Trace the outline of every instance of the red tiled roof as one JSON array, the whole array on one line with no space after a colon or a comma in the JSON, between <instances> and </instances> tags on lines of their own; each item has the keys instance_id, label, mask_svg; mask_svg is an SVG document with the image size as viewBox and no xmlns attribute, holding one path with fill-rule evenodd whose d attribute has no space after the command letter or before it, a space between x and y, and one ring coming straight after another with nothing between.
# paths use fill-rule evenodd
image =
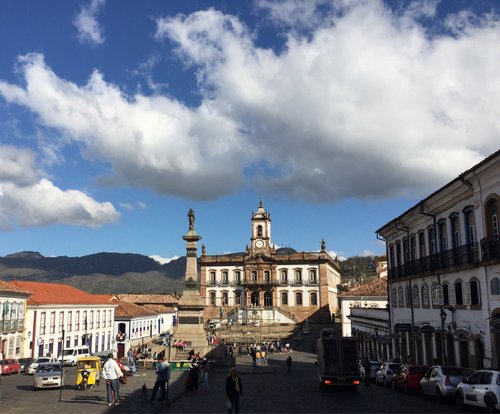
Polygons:
<instances>
[{"instance_id":1,"label":"red tiled roof","mask_svg":"<svg viewBox=\"0 0 500 414\"><path fill-rule=\"evenodd\" d=\"M178 303L179 299L175 296L170 294L119 294L115 296L121 300L133 303L140 304L167 304Z\"/></svg>"},{"instance_id":2,"label":"red tiled roof","mask_svg":"<svg viewBox=\"0 0 500 414\"><path fill-rule=\"evenodd\" d=\"M136 305L136 304L125 301L120 300L115 297L109 301L113 304L119 305L115 310L115 317L125 317L129 318L145 316L153 316L158 314L154 311L143 306Z\"/></svg>"},{"instance_id":3,"label":"red tiled roof","mask_svg":"<svg viewBox=\"0 0 500 414\"><path fill-rule=\"evenodd\" d=\"M0 292L4 293L15 293L20 294L29 295L32 293L19 287L11 283L0 280Z\"/></svg>"},{"instance_id":4,"label":"red tiled roof","mask_svg":"<svg viewBox=\"0 0 500 414\"><path fill-rule=\"evenodd\" d=\"M158 313L175 313L175 308L172 306L167 306L159 304L145 304L144 307L152 310Z\"/></svg>"},{"instance_id":5,"label":"red tiled roof","mask_svg":"<svg viewBox=\"0 0 500 414\"><path fill-rule=\"evenodd\" d=\"M61 284L24 281L12 281L11 284L25 290L32 292L32 296L28 300L28 305L68 304L72 305L99 304L106 304L109 302L103 298L102 295L95 295L81 290L69 285Z\"/></svg>"},{"instance_id":6,"label":"red tiled roof","mask_svg":"<svg viewBox=\"0 0 500 414\"><path fill-rule=\"evenodd\" d=\"M370 296L387 297L387 278L379 278L372 281L362 285L356 287L341 295L342 296Z\"/></svg>"}]
</instances>

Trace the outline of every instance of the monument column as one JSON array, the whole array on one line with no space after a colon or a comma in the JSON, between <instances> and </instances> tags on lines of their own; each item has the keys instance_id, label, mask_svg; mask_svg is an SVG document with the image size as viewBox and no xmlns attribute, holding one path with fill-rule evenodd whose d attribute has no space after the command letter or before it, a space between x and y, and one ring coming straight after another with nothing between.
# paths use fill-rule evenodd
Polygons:
<instances>
[{"instance_id":1,"label":"monument column","mask_svg":"<svg viewBox=\"0 0 500 414\"><path fill-rule=\"evenodd\" d=\"M197 252L197 243L202 237L196 233L194 226L195 217L193 209L190 209L188 214L189 228L187 233L181 237L186 241L186 256L185 285L178 306L178 327L174 337L181 339L191 344L188 349L193 349L203 355L209 350L207 337L204 328L203 311L205 304L201 296L200 289L200 283L198 275Z\"/></svg>"}]
</instances>

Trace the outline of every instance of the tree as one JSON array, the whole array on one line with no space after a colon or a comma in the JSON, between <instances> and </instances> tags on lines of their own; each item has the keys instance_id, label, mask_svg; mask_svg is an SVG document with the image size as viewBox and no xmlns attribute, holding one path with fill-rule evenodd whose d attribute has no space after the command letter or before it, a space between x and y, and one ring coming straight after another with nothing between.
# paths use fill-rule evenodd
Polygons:
<instances>
[{"instance_id":1,"label":"tree","mask_svg":"<svg viewBox=\"0 0 500 414\"><path fill-rule=\"evenodd\" d=\"M340 268L342 285L357 286L366 283L376 277L376 268L374 256L368 256L364 257L360 256L355 256L340 262Z\"/></svg>"}]
</instances>

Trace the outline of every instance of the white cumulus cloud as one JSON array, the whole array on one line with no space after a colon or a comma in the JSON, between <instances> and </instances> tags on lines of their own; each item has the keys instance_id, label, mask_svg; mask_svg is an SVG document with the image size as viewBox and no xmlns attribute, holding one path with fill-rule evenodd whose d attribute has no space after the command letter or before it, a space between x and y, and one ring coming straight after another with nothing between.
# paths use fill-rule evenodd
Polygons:
<instances>
[{"instance_id":1,"label":"white cumulus cloud","mask_svg":"<svg viewBox=\"0 0 500 414\"><path fill-rule=\"evenodd\" d=\"M174 43L180 63L195 68L201 104L192 108L171 96L142 94L128 95L117 85L105 80L106 74L94 71L82 86L58 76L39 54L26 55L19 58L19 69L24 85L0 81L0 94L8 103L22 105L36 114L41 125L57 130L67 140L77 143L86 158L110 167L101 178L102 183L150 188L159 193L195 199L212 199L250 187L259 192L280 194L315 202L328 202L348 198L371 199L399 196L419 197L438 187L498 149L500 85L497 63L500 59L500 19L494 13L477 16L466 10L447 18L439 31L427 29L420 21L434 17L437 2L422 0L394 12L380 1L350 0L303 2L279 2L281 8L275 7L273 2L262 0L258 9L269 12L270 21L281 21L285 43L276 50L258 45L256 33L237 17L213 9L156 19L156 40Z\"/></svg>"},{"instance_id":2,"label":"white cumulus cloud","mask_svg":"<svg viewBox=\"0 0 500 414\"><path fill-rule=\"evenodd\" d=\"M161 264L163 265L164 264L168 263L173 260L175 260L179 258L179 256L175 256L171 258L165 258L159 255L150 255L149 257Z\"/></svg>"},{"instance_id":3,"label":"white cumulus cloud","mask_svg":"<svg viewBox=\"0 0 500 414\"><path fill-rule=\"evenodd\" d=\"M79 12L75 17L73 21L74 26L78 29L78 38L81 43L87 43L93 45L99 45L104 43L105 39L103 29L97 20L97 15L100 10L105 4L105 0L91 0L90 4L82 6Z\"/></svg>"},{"instance_id":4,"label":"white cumulus cloud","mask_svg":"<svg viewBox=\"0 0 500 414\"><path fill-rule=\"evenodd\" d=\"M116 221L119 215L110 202L99 202L83 192L74 189L64 190L57 187L48 179L42 176L43 172L35 167L35 155L31 150L21 149L6 145L0 145L0 229L7 230L18 224L24 226L39 226L57 223L90 227L96 227Z\"/></svg>"}]
</instances>

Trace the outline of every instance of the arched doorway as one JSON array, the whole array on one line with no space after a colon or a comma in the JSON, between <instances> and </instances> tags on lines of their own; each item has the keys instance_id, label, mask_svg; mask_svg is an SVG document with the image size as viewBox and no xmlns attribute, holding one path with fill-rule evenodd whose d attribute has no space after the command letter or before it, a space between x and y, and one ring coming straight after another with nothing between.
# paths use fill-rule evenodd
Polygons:
<instances>
[{"instance_id":1,"label":"arched doorway","mask_svg":"<svg viewBox=\"0 0 500 414\"><path fill-rule=\"evenodd\" d=\"M401 339L401 360L406 363L408 360L408 359L407 340L406 335L404 332Z\"/></svg>"},{"instance_id":2,"label":"arched doorway","mask_svg":"<svg viewBox=\"0 0 500 414\"><path fill-rule=\"evenodd\" d=\"M477 369L483 369L484 367L484 345L481 339L480 338L476 338L474 342L475 358L476 358L475 367Z\"/></svg>"},{"instance_id":3,"label":"arched doorway","mask_svg":"<svg viewBox=\"0 0 500 414\"><path fill-rule=\"evenodd\" d=\"M494 368L500 369L500 309L495 309L492 313L492 317L490 323L492 333L493 341L492 346L493 344L493 354Z\"/></svg>"},{"instance_id":4,"label":"arched doorway","mask_svg":"<svg viewBox=\"0 0 500 414\"><path fill-rule=\"evenodd\" d=\"M264 295L264 306L269 307L273 307L272 296L271 292L265 292Z\"/></svg>"},{"instance_id":5,"label":"arched doorway","mask_svg":"<svg viewBox=\"0 0 500 414\"><path fill-rule=\"evenodd\" d=\"M459 362L460 366L465 367L469 367L469 350L468 341L460 341L459 344Z\"/></svg>"},{"instance_id":6,"label":"arched doorway","mask_svg":"<svg viewBox=\"0 0 500 414\"><path fill-rule=\"evenodd\" d=\"M425 359L425 364L429 366L433 365L433 361L432 340L432 334L430 333L425 333L424 336Z\"/></svg>"},{"instance_id":7,"label":"arched doorway","mask_svg":"<svg viewBox=\"0 0 500 414\"><path fill-rule=\"evenodd\" d=\"M450 365L455 365L455 353L453 336L449 333L446 338L446 348L447 364Z\"/></svg>"}]
</instances>

